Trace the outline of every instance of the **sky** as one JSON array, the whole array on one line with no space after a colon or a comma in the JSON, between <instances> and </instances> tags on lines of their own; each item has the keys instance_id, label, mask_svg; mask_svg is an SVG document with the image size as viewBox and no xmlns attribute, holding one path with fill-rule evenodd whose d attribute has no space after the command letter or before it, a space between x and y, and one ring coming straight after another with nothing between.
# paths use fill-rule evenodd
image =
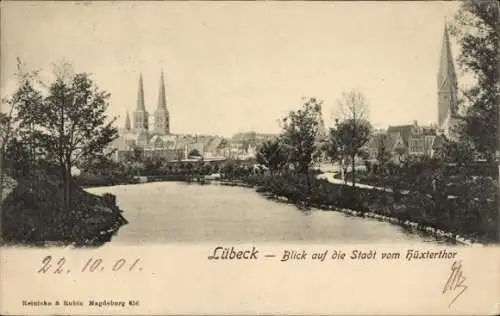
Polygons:
<instances>
[{"instance_id":1,"label":"sky","mask_svg":"<svg viewBox=\"0 0 500 316\"><path fill-rule=\"evenodd\" d=\"M90 3L32 2L2 2L1 53L1 95L6 95L15 88L16 57L21 58L28 69L41 69L49 79L53 63L63 60L72 64L76 72L88 72L101 88L111 93L108 115L119 116L118 123L123 126L127 110L131 115L136 106L139 74L143 74L146 108L152 114L157 104L161 71L164 71L168 107L171 119L171 133L215 134L229 136L238 132L255 131L265 133L279 133L278 120L299 107L303 97L315 97L323 101L323 115L328 126L336 112L336 101L344 91L355 89L364 94L369 106L369 119L375 127L410 123L429 124L437 121L437 72L445 19L451 20L458 6L456 2L166 2L94 2ZM458 50L453 46L455 59Z\"/></svg>"}]
</instances>

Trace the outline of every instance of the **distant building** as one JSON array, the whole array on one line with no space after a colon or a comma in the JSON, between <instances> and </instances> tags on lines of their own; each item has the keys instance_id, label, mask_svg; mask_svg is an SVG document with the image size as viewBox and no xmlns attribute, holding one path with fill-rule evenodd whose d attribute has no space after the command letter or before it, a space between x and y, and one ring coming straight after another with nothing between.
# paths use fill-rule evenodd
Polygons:
<instances>
[{"instance_id":1,"label":"distant building","mask_svg":"<svg viewBox=\"0 0 500 316\"><path fill-rule=\"evenodd\" d=\"M119 137L110 144L110 147L115 150L114 158L121 161L134 152L142 157L160 157L168 160L173 159L184 159L185 145L182 138L170 133L170 118L167 106L164 78L163 72L161 72L160 79L160 83L157 106L153 115L154 119L152 129L150 125L150 115L145 106L145 100L142 74L140 74L139 79L136 108L132 115L133 121L132 123L127 110L125 121L123 128L119 129Z\"/></svg>"},{"instance_id":2,"label":"distant building","mask_svg":"<svg viewBox=\"0 0 500 316\"><path fill-rule=\"evenodd\" d=\"M237 133L230 139L229 144L229 152L226 152L228 158L239 159L243 160L255 158L259 147L264 143L270 140L276 139L279 136L275 134L269 134L259 133L253 132L241 133Z\"/></svg>"},{"instance_id":3,"label":"distant building","mask_svg":"<svg viewBox=\"0 0 500 316\"><path fill-rule=\"evenodd\" d=\"M415 120L413 125L390 126L387 131L395 140L393 151L397 154L401 154L403 152L406 157L421 157L425 156L432 157L434 153L434 141L436 137L437 129L433 127L424 127L418 126L418 124ZM398 150L399 147L405 150Z\"/></svg>"},{"instance_id":4,"label":"distant building","mask_svg":"<svg viewBox=\"0 0 500 316\"><path fill-rule=\"evenodd\" d=\"M396 159L403 159L421 157L433 157L443 144L444 138L454 139L458 136L456 130L463 120L458 113L458 91L457 78L454 66L447 26L445 23L437 80L437 93L438 97L437 101L438 119L437 125L431 126L419 126L415 120L413 124L403 125L389 126L387 131L379 130L373 132L370 139L365 148L369 155L369 159L373 160L376 159L378 151L378 135L387 133L388 137L387 141L391 152Z\"/></svg>"},{"instance_id":5,"label":"distant building","mask_svg":"<svg viewBox=\"0 0 500 316\"><path fill-rule=\"evenodd\" d=\"M379 137L384 134L386 134L386 130L380 129L376 129L378 130L373 130L368 141L365 145L363 149L368 155L368 160L376 160L377 158L379 147ZM392 148L393 144L389 146Z\"/></svg>"},{"instance_id":6,"label":"distant building","mask_svg":"<svg viewBox=\"0 0 500 316\"><path fill-rule=\"evenodd\" d=\"M384 139L385 141L386 150L390 152L395 162L403 161L409 158L433 157L436 151L438 143L437 139L441 137L437 134L437 127L433 126L419 126L415 120L414 123L406 125L389 126L387 131L379 130L372 132L370 139L364 149L368 154L370 160L376 160L379 151L380 143L380 138L386 135Z\"/></svg>"}]
</instances>

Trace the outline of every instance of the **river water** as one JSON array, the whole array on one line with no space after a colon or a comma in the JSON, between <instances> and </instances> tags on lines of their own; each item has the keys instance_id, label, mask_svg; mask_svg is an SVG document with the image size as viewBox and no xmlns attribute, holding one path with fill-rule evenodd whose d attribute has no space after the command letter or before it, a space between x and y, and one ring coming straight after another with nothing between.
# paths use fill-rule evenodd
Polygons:
<instances>
[{"instance_id":1,"label":"river water","mask_svg":"<svg viewBox=\"0 0 500 316\"><path fill-rule=\"evenodd\" d=\"M371 219L348 216L340 212L316 210L305 211L297 209L294 205L282 203L267 199L252 189L217 185L201 185L178 182L156 182L143 184L96 188L89 188L88 192L100 195L108 192L116 195L118 204L129 223L121 228L111 242L126 244L194 242L294 242L321 243L326 242L347 244L386 243L424 243L437 244L436 238L409 232L399 226Z\"/></svg>"}]
</instances>

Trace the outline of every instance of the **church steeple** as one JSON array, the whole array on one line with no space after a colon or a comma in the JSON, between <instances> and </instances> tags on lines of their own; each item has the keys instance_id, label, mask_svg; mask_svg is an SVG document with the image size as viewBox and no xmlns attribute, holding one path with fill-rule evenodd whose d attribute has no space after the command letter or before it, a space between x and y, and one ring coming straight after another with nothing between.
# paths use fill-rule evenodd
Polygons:
<instances>
[{"instance_id":1,"label":"church steeple","mask_svg":"<svg viewBox=\"0 0 500 316\"><path fill-rule=\"evenodd\" d=\"M165 87L163 69L161 72L160 82L159 93L158 101L157 110L167 110Z\"/></svg>"},{"instance_id":2,"label":"church steeple","mask_svg":"<svg viewBox=\"0 0 500 316\"><path fill-rule=\"evenodd\" d=\"M144 94L143 81L142 74L141 72L139 79L139 83L137 99L137 107L136 111L146 111L145 107Z\"/></svg>"},{"instance_id":3,"label":"church steeple","mask_svg":"<svg viewBox=\"0 0 500 316\"><path fill-rule=\"evenodd\" d=\"M163 71L162 69L160 79L160 83L157 108L155 112L155 133L162 135L170 134L169 117L169 113L167 107L165 87Z\"/></svg>"},{"instance_id":4,"label":"church steeple","mask_svg":"<svg viewBox=\"0 0 500 316\"><path fill-rule=\"evenodd\" d=\"M137 97L137 107L134 113L134 130L137 132L147 132L149 127L148 116L149 115L145 108L144 93L142 74L141 72L139 79L139 85Z\"/></svg>"},{"instance_id":5,"label":"church steeple","mask_svg":"<svg viewBox=\"0 0 500 316\"><path fill-rule=\"evenodd\" d=\"M445 23L444 28L443 38L441 51L439 68L438 77L438 89L439 89L448 82L452 85L457 85L457 79L454 65L453 58L449 36L447 23Z\"/></svg>"},{"instance_id":6,"label":"church steeple","mask_svg":"<svg viewBox=\"0 0 500 316\"><path fill-rule=\"evenodd\" d=\"M129 114L128 110L126 113L125 124L125 130L130 131L131 129L131 123L129 115Z\"/></svg>"},{"instance_id":7,"label":"church steeple","mask_svg":"<svg viewBox=\"0 0 500 316\"><path fill-rule=\"evenodd\" d=\"M451 120L458 115L457 78L454 65L447 25L445 22L439 65L439 69L437 77L438 107L438 124L439 128L445 131L449 129Z\"/></svg>"}]
</instances>

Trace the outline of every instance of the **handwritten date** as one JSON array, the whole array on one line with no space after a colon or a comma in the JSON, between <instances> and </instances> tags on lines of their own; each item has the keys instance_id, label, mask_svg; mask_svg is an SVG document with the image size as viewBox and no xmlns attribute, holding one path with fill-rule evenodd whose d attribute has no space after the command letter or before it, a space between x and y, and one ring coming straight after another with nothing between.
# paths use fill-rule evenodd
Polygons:
<instances>
[{"instance_id":1,"label":"handwritten date","mask_svg":"<svg viewBox=\"0 0 500 316\"><path fill-rule=\"evenodd\" d=\"M87 272L91 273L96 272L113 271L111 272L125 271L129 272L136 271L142 271L139 258L128 261L123 258L109 262L104 262L102 258L95 258L91 257L84 263L78 271L83 273ZM43 258L41 265L37 273L42 274L68 274L72 271L69 266L65 257L55 258L49 255Z\"/></svg>"}]
</instances>

